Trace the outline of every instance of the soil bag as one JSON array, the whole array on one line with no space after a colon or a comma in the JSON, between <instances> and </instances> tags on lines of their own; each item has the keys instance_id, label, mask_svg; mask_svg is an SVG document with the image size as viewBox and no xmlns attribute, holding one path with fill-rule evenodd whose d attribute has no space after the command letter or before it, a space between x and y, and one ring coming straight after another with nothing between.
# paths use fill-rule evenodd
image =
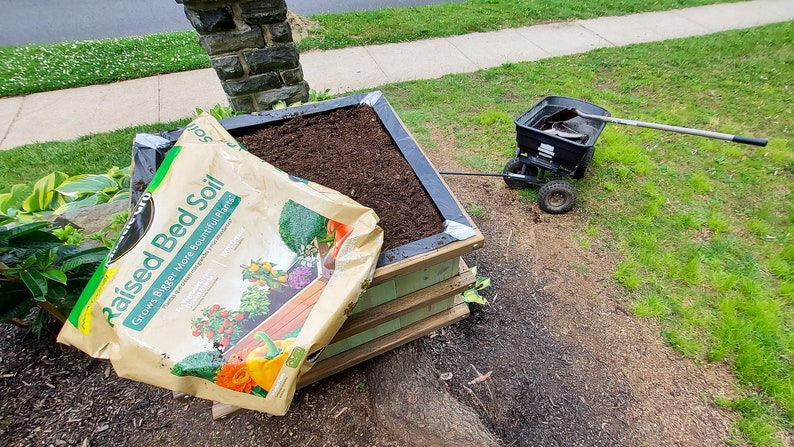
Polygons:
<instances>
[{"instance_id":1,"label":"soil bag","mask_svg":"<svg viewBox=\"0 0 794 447\"><path fill-rule=\"evenodd\" d=\"M383 238L375 213L334 190L289 175L245 151L214 118L205 113L188 125L140 198L118 242L91 280L58 337L59 342L72 345L94 357L110 359L119 376L235 406L280 415L286 414L301 375L307 371L336 333L373 277Z\"/></svg>"}]
</instances>

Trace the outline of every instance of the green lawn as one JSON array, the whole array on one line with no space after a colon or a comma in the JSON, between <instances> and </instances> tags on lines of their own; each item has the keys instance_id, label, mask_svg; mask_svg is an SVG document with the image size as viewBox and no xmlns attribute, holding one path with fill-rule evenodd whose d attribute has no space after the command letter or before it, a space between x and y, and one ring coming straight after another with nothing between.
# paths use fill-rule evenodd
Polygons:
<instances>
[{"instance_id":1,"label":"green lawn","mask_svg":"<svg viewBox=\"0 0 794 447\"><path fill-rule=\"evenodd\" d=\"M301 50L338 48L359 45L406 41L523 26L546 22L589 18L730 2L725 0L650 0L642 2L627 0L470 0L463 2L417 7L311 16L320 25L298 44ZM0 47L0 97L12 96L119 81L166 73L209 67L208 57L198 43L196 32L189 31L136 37L13 47Z\"/></svg>"}]
</instances>

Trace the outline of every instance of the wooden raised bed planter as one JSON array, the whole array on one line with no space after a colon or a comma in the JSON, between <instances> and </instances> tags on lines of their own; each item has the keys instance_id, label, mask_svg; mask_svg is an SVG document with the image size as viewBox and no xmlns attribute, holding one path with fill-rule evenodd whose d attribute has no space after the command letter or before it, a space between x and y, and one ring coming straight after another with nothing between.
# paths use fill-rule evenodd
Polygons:
<instances>
[{"instance_id":1,"label":"wooden raised bed planter","mask_svg":"<svg viewBox=\"0 0 794 447\"><path fill-rule=\"evenodd\" d=\"M363 106L372 108L381 124L391 138L388 144L396 147L419 181L418 191L407 191L406 194L423 194L429 197L438 213L439 227L435 233L395 247L384 246L370 287L334 339L326 348L310 371L301 378L299 386L305 386L467 317L468 308L458 295L474 284L475 278L460 257L483 246L483 237L384 97L379 91L281 110L238 116L221 121L222 125L254 154L258 155L243 138L260 128L276 127L294 118L318 117L343 109L350 109ZM290 173L346 193L347 184L334 185L315 180L311 175L295 172L261 155L261 158ZM213 418L226 417L239 409L217 402L213 408ZM387 241L391 222L386 222L377 207L358 197L350 196L364 205L372 207L381 218L381 222ZM179 133L167 136L175 141Z\"/></svg>"},{"instance_id":2,"label":"wooden raised bed planter","mask_svg":"<svg viewBox=\"0 0 794 447\"><path fill-rule=\"evenodd\" d=\"M331 358L357 346L364 346L369 340L389 332L383 323L390 323L393 331L408 325L406 318L400 325L397 312L391 321L384 321L381 315L385 312L396 312L385 306L406 300L419 290L426 290L426 294L437 299L425 298L425 304L429 307L446 299L448 309L455 306L451 297L469 287L475 280L462 265L461 256L480 247L484 241L482 236L386 99L380 92L371 92L282 110L239 116L220 121L222 125L250 151L292 174L318 182L344 193L348 190L356 191L356 187L348 185L344 180L337 185L324 183L315 178L316 172L295 167L295 172L280 165L284 158L271 159L271 152L284 152L279 147L254 148L252 134L263 128L279 128L289 121L299 117L308 123L312 118L327 116L336 111L365 106L370 107L392 141L379 143L394 145L407 162L406 169L411 169L418 179L421 191L406 191L406 195L422 194L430 199L437 210L444 226L437 233L394 247L388 247L389 226L394 222L386 222L376 202L368 203L366 198L352 197L366 206L371 206L381 217L386 239L370 289L360 300L349 320L312 369L315 377L319 375ZM436 285L450 280L461 282L452 288L453 293L431 288ZM324 147L310 147L295 149L303 157L309 157L311 153L322 152ZM372 187L377 193L383 189L386 179L380 178ZM350 146L360 145L355 131L350 131ZM458 240L452 234L461 229L465 238ZM358 161L363 165L365 155L362 148ZM324 169L355 169L346 165L339 168L330 166ZM381 177L400 175L387 172L379 172ZM371 319L380 323L376 325L360 323ZM358 328L354 333L350 331L351 326Z\"/></svg>"}]
</instances>

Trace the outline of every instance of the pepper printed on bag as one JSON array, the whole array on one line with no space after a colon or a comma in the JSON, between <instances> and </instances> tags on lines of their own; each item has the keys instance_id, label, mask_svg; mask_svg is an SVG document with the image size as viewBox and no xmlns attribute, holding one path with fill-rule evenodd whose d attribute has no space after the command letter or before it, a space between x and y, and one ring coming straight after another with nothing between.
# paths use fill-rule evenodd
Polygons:
<instances>
[{"instance_id":1,"label":"pepper printed on bag","mask_svg":"<svg viewBox=\"0 0 794 447\"><path fill-rule=\"evenodd\" d=\"M273 341L265 332L258 332L255 336L256 339L264 342L264 345L250 351L246 357L245 361L249 372L254 382L266 391L270 390L281 368L284 364L295 341L295 338Z\"/></svg>"},{"instance_id":2,"label":"pepper printed on bag","mask_svg":"<svg viewBox=\"0 0 794 447\"><path fill-rule=\"evenodd\" d=\"M341 247L353 231L353 227L325 218L293 202L283 212L281 223L291 229L290 239L304 249L298 251L292 265L281 271L276 263L258 258L241 265L241 280L248 285L241 296L239 309L231 309L215 304L201 310L201 316L191 321L192 335L204 339L220 352L225 361L212 367L203 368L200 376L220 386L240 392L262 396L267 395L290 354L299 327L286 326L292 331L285 338L273 340L266 332L260 329L279 307L285 300L292 300L313 282L327 280L326 275L331 275ZM191 370L180 362L171 369L174 375L192 375ZM342 313L347 316L355 302L350 302ZM322 223L323 233L317 233L318 222ZM192 363L197 360L189 355L188 362ZM307 250L305 246L313 246L314 250ZM241 347L231 348L241 343ZM280 327L272 324L267 327Z\"/></svg>"},{"instance_id":3,"label":"pepper printed on bag","mask_svg":"<svg viewBox=\"0 0 794 447\"><path fill-rule=\"evenodd\" d=\"M239 392L263 396L269 391L290 354L290 350L294 344L296 338L291 338L283 340L271 340L267 334L260 331L255 334L254 338L263 344L260 346L246 349L234 354L224 363L216 366L214 372L209 374L204 370L204 377L218 385ZM183 368L173 372L179 375L183 375Z\"/></svg>"}]
</instances>

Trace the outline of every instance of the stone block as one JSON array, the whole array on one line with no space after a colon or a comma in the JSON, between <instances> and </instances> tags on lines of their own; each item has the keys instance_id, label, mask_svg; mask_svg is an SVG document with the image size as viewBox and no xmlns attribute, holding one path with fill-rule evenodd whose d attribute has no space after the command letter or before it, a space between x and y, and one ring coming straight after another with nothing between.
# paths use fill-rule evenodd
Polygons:
<instances>
[{"instance_id":1,"label":"stone block","mask_svg":"<svg viewBox=\"0 0 794 447\"><path fill-rule=\"evenodd\" d=\"M285 0L257 0L240 4L241 10L241 16L248 24L267 24L285 21L287 13L287 6Z\"/></svg>"},{"instance_id":2,"label":"stone block","mask_svg":"<svg viewBox=\"0 0 794 447\"><path fill-rule=\"evenodd\" d=\"M78 229L82 229L85 235L104 230L111 222L113 215L129 209L130 205L129 200L120 200L78 209L64 213L59 216L51 215L51 220L57 223L65 224L68 223Z\"/></svg>"},{"instance_id":3,"label":"stone block","mask_svg":"<svg viewBox=\"0 0 794 447\"><path fill-rule=\"evenodd\" d=\"M270 24L263 26L263 29L265 33L266 41L269 43L288 43L293 42L292 32L291 27L288 21L281 22Z\"/></svg>"},{"instance_id":4,"label":"stone block","mask_svg":"<svg viewBox=\"0 0 794 447\"><path fill-rule=\"evenodd\" d=\"M238 81L226 81L221 84L227 96L232 97L238 96L250 93L265 91L278 88L282 85L280 77L276 73L271 72L262 74L249 76L248 78Z\"/></svg>"},{"instance_id":5,"label":"stone block","mask_svg":"<svg viewBox=\"0 0 794 447\"><path fill-rule=\"evenodd\" d=\"M287 86L269 91L261 92L255 94L255 98L258 105L261 110L268 110L272 109L272 106L280 101L284 101L288 104L296 102L304 102L308 101L308 85L304 82L300 84L291 86Z\"/></svg>"},{"instance_id":6,"label":"stone block","mask_svg":"<svg viewBox=\"0 0 794 447\"><path fill-rule=\"evenodd\" d=\"M240 58L236 55L230 55L226 56L218 56L210 58L211 63L220 80L224 81L243 77L245 74Z\"/></svg>"},{"instance_id":7,"label":"stone block","mask_svg":"<svg viewBox=\"0 0 794 447\"><path fill-rule=\"evenodd\" d=\"M294 45L287 45L283 46L276 46L250 51L245 51L243 55L249 67L252 74L256 74L295 68L299 66L299 53Z\"/></svg>"},{"instance_id":8,"label":"stone block","mask_svg":"<svg viewBox=\"0 0 794 447\"><path fill-rule=\"evenodd\" d=\"M221 32L209 34L199 34L199 42L201 45L210 56L217 56L236 52L244 49L259 48L263 48L265 44L264 36L260 27L254 26L244 30Z\"/></svg>"},{"instance_id":9,"label":"stone block","mask_svg":"<svg viewBox=\"0 0 794 447\"><path fill-rule=\"evenodd\" d=\"M304 80L302 68L300 66L293 69L284 70L280 72L281 77L285 85L295 85L300 83Z\"/></svg>"},{"instance_id":10,"label":"stone block","mask_svg":"<svg viewBox=\"0 0 794 447\"><path fill-rule=\"evenodd\" d=\"M210 33L234 30L236 27L233 14L229 6L223 6L223 7L205 10L201 10L185 7L185 13L192 26L200 33Z\"/></svg>"},{"instance_id":11,"label":"stone block","mask_svg":"<svg viewBox=\"0 0 794 447\"><path fill-rule=\"evenodd\" d=\"M238 96L228 98L230 105L235 111L240 112L253 112L260 111L255 107L254 96L251 94L248 95Z\"/></svg>"}]
</instances>

